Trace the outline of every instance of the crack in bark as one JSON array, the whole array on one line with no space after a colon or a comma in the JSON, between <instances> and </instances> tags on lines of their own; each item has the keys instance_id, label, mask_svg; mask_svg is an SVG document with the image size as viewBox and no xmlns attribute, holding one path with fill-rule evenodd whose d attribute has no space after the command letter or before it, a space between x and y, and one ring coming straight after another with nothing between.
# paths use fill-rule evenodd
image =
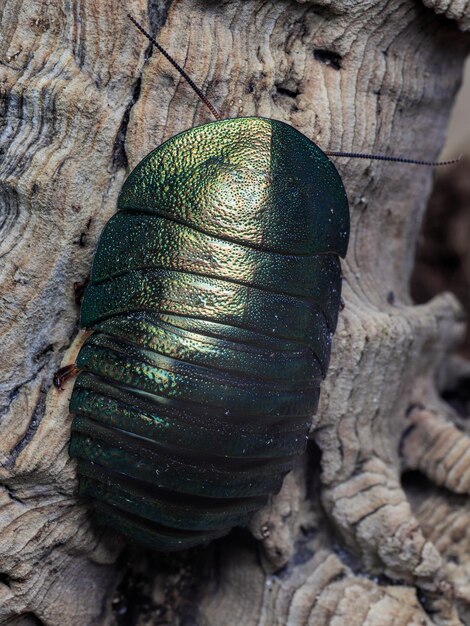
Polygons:
<instances>
[{"instance_id":1,"label":"crack in bark","mask_svg":"<svg viewBox=\"0 0 470 626\"><path fill-rule=\"evenodd\" d=\"M27 386L27 385L35 380L40 370L35 371L33 375L17 384L9 391L7 396L8 400L6 404L1 408L0 413L0 418L7 413L11 407L12 402L16 399L23 387Z\"/></svg>"},{"instance_id":2,"label":"crack in bark","mask_svg":"<svg viewBox=\"0 0 470 626\"><path fill-rule=\"evenodd\" d=\"M139 74L136 78L134 84L131 98L125 109L114 143L112 161L113 171L123 168L127 170L129 165L125 143L127 134L131 111L139 99L141 92L142 81L145 68L154 51L153 45L149 43L146 49L144 57L144 63ZM153 2L149 0L148 5L148 16L151 33L158 33L164 25L168 16L168 12L173 0L168 0Z\"/></svg>"},{"instance_id":3,"label":"crack in bark","mask_svg":"<svg viewBox=\"0 0 470 626\"><path fill-rule=\"evenodd\" d=\"M342 67L342 56L337 52L325 49L314 49L314 58L318 61L322 63L331 67L336 70L340 70Z\"/></svg>"},{"instance_id":4,"label":"crack in bark","mask_svg":"<svg viewBox=\"0 0 470 626\"><path fill-rule=\"evenodd\" d=\"M14 491L8 484L4 483L0 483L0 487L3 487L7 493L8 497L13 501L18 503L22 505L26 504L25 503L22 499L17 496L16 496Z\"/></svg>"},{"instance_id":5,"label":"crack in bark","mask_svg":"<svg viewBox=\"0 0 470 626\"><path fill-rule=\"evenodd\" d=\"M112 163L113 171L123 168L127 170L128 168L128 160L125 143L130 116L131 110L138 100L141 92L142 76L143 68L141 73L137 78L134 84L134 87L131 98L124 112L120 127L119 127L114 144L113 148Z\"/></svg>"},{"instance_id":6,"label":"crack in bark","mask_svg":"<svg viewBox=\"0 0 470 626\"><path fill-rule=\"evenodd\" d=\"M30 421L26 432L20 440L10 451L4 464L7 469L12 469L19 455L32 439L38 427L45 412L46 398L50 385L47 376L41 385L38 399L32 412ZM37 375L43 368L42 366L35 375Z\"/></svg>"},{"instance_id":7,"label":"crack in bark","mask_svg":"<svg viewBox=\"0 0 470 626\"><path fill-rule=\"evenodd\" d=\"M418 490L424 494L424 492L439 494L448 502L454 504L460 504L463 508L468 501L468 495L463 493L458 493L449 488L444 485L439 485L429 478L426 475L421 469L412 469L404 472L402 476L402 482L405 492L410 492Z\"/></svg>"}]
</instances>

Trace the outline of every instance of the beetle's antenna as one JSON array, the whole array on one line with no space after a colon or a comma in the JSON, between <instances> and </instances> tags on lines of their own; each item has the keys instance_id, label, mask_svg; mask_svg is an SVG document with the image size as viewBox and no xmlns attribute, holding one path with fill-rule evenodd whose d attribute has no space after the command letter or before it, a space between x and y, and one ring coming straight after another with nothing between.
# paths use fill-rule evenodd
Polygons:
<instances>
[{"instance_id":1,"label":"beetle's antenna","mask_svg":"<svg viewBox=\"0 0 470 626\"><path fill-rule=\"evenodd\" d=\"M128 17L141 32L165 57L175 68L186 81L208 108L217 120L221 120L221 115L204 94L185 71L153 37L142 27L140 23L129 14L127 14Z\"/></svg>"},{"instance_id":2,"label":"beetle's antenna","mask_svg":"<svg viewBox=\"0 0 470 626\"><path fill-rule=\"evenodd\" d=\"M462 159L462 155L455 159L443 161L431 161L419 160L402 157L398 157L383 155L368 154L364 153L345 152L325 151L326 156L344 157L388 161L421 165L432 166L432 167L449 165L457 163Z\"/></svg>"}]
</instances>

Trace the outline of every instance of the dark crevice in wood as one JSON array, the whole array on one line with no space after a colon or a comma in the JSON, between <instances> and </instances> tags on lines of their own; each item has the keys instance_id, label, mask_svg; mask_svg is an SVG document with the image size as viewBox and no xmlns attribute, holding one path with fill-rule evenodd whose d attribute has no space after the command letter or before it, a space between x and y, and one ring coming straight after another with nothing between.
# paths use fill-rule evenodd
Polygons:
<instances>
[{"instance_id":1,"label":"dark crevice in wood","mask_svg":"<svg viewBox=\"0 0 470 626\"><path fill-rule=\"evenodd\" d=\"M46 626L46 623L41 620L35 613L31 612L22 613L16 617L11 620L6 621L8 622L1 622L4 624L11 624L11 626Z\"/></svg>"},{"instance_id":2,"label":"dark crevice in wood","mask_svg":"<svg viewBox=\"0 0 470 626\"><path fill-rule=\"evenodd\" d=\"M142 84L142 71L136 78L131 98L124 112L122 120L114 144L112 161L114 171L123 168L128 169L128 159L125 144L131 111L138 100L140 96ZM165 23L172 0L161 1L153 2L150 0L148 4L148 17L150 24L150 29L152 33L158 33ZM153 47L150 43L145 51L145 64L154 52Z\"/></svg>"},{"instance_id":3,"label":"dark crevice in wood","mask_svg":"<svg viewBox=\"0 0 470 626\"><path fill-rule=\"evenodd\" d=\"M46 396L50 386L50 380L46 378L46 380L42 383L38 399L32 413L29 425L26 432L16 445L11 450L5 462L5 467L12 468L15 463L17 458L22 451L32 439L40 423L45 411L46 400ZM36 375L38 375L42 368L40 368Z\"/></svg>"},{"instance_id":4,"label":"dark crevice in wood","mask_svg":"<svg viewBox=\"0 0 470 626\"><path fill-rule=\"evenodd\" d=\"M443 168L436 177L432 194L429 200L416 253L415 264L410 283L411 294L414 301L419 304L427 302L437 294L447 291L453 292L462 304L468 317L470 309L469 269L470 265L470 255L467 241L470 230L470 197L468 181L470 176L470 158L467 156L451 167ZM470 325L467 325L465 341L459 346L460 355L470 358Z\"/></svg>"},{"instance_id":5,"label":"dark crevice in wood","mask_svg":"<svg viewBox=\"0 0 470 626\"><path fill-rule=\"evenodd\" d=\"M336 70L340 70L342 67L342 59L341 55L333 51L325 49L314 49L314 58L318 61L322 63L331 67Z\"/></svg>"},{"instance_id":6,"label":"dark crevice in wood","mask_svg":"<svg viewBox=\"0 0 470 626\"><path fill-rule=\"evenodd\" d=\"M277 84L279 85L276 85L276 90L278 94L287 96L288 97L295 99L300 93L301 92L297 89L293 90L286 87L281 84Z\"/></svg>"},{"instance_id":7,"label":"dark crevice in wood","mask_svg":"<svg viewBox=\"0 0 470 626\"><path fill-rule=\"evenodd\" d=\"M151 623L156 625L179 624L200 624L198 604L203 585L205 590L210 588L215 594L221 577L222 562L226 556L225 546L235 542L243 549L247 540L253 545L254 541L246 531L232 532L232 542L216 541L209 546L193 548L176 553L164 554L145 552L138 549L127 551L122 555L122 562L127 564L127 570L117 590L112 603L115 626L133 626L138 623ZM166 581L164 592L157 601L153 595L153 591L160 578Z\"/></svg>"},{"instance_id":8,"label":"dark crevice in wood","mask_svg":"<svg viewBox=\"0 0 470 626\"><path fill-rule=\"evenodd\" d=\"M470 377L463 377L458 379L453 387L442 391L442 398L453 407L460 417L466 419L470 418Z\"/></svg>"},{"instance_id":9,"label":"dark crevice in wood","mask_svg":"<svg viewBox=\"0 0 470 626\"><path fill-rule=\"evenodd\" d=\"M174 0L148 0L148 16L151 29L152 33L158 32L166 23L169 11L172 4Z\"/></svg>"},{"instance_id":10,"label":"dark crevice in wood","mask_svg":"<svg viewBox=\"0 0 470 626\"><path fill-rule=\"evenodd\" d=\"M114 171L122 168L127 169L128 167L128 160L125 143L130 116L131 111L140 96L142 80L142 76L138 76L134 84L134 87L131 99L126 107L115 141L114 141L112 162Z\"/></svg>"},{"instance_id":11,"label":"dark crevice in wood","mask_svg":"<svg viewBox=\"0 0 470 626\"><path fill-rule=\"evenodd\" d=\"M306 499L311 500L317 499L320 492L320 480L321 470L322 452L320 448L313 439L309 439L307 443L307 449L306 453L307 457L307 465L308 469L306 475Z\"/></svg>"},{"instance_id":12,"label":"dark crevice in wood","mask_svg":"<svg viewBox=\"0 0 470 626\"><path fill-rule=\"evenodd\" d=\"M35 371L34 375L33 375L22 381L15 386L8 392L7 399L7 403L1 407L0 412L0 417L10 410L11 405L18 396L23 388L36 379L38 371Z\"/></svg>"},{"instance_id":13,"label":"dark crevice in wood","mask_svg":"<svg viewBox=\"0 0 470 626\"><path fill-rule=\"evenodd\" d=\"M11 487L4 483L0 483L0 487L3 487L6 491L10 500L11 500L20 504L25 504L25 502L15 494L15 492Z\"/></svg>"},{"instance_id":14,"label":"dark crevice in wood","mask_svg":"<svg viewBox=\"0 0 470 626\"><path fill-rule=\"evenodd\" d=\"M403 458L404 454L403 453L406 440L411 433L415 430L416 426L417 425L413 423L406 428L404 429L399 441L398 448L398 453L400 458Z\"/></svg>"},{"instance_id":15,"label":"dark crevice in wood","mask_svg":"<svg viewBox=\"0 0 470 626\"><path fill-rule=\"evenodd\" d=\"M421 470L406 470L401 477L401 483L404 490L410 497L412 501L418 503L427 499L435 495L439 495L444 498L449 504L461 506L465 506L468 499L468 495L463 493L456 493L449 489L443 485L438 485L431 480Z\"/></svg>"}]
</instances>

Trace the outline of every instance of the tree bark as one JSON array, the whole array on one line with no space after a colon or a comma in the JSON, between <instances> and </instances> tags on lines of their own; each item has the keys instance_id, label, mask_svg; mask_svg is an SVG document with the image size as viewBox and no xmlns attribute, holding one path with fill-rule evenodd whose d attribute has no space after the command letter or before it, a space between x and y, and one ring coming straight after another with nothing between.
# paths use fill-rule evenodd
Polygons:
<instances>
[{"instance_id":1,"label":"tree bark","mask_svg":"<svg viewBox=\"0 0 470 626\"><path fill-rule=\"evenodd\" d=\"M0 52L1 126L0 196L3 213L0 253L2 333L0 455L0 618L4 624L90 625L103 624L294 625L457 625L470 623L470 450L467 425L440 399L434 379L463 332L462 312L454 297L444 293L425 305L413 306L408 287L423 213L432 178L431 168L345 159L336 159L351 203L352 237L344 269L344 300L330 368L312 426L311 447L272 502L251 521L251 534L241 529L207 547L172 556L150 555L126 547L114 534L95 527L84 504L76 498L75 463L68 458L70 381L62 394L50 386L54 369L73 360L83 336L78 330L72 283L86 279L98 235L114 211L117 195L125 176L150 150L179 131L211 120L206 108L160 54L155 53L125 16L129 10L151 30L226 117L260 115L287 121L325 149L398 154L433 160L438 155L470 42L470 7L459 0L366 0L358 4L344 0L211 0L143 0L88 2L3 0ZM428 480L410 479L401 484L402 473L413 468Z\"/></svg>"}]
</instances>

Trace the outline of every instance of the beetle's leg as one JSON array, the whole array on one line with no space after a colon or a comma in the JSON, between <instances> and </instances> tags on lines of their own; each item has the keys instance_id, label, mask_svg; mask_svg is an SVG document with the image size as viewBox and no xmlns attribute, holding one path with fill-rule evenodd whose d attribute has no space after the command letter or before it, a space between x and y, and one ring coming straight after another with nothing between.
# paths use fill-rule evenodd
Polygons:
<instances>
[{"instance_id":1,"label":"beetle's leg","mask_svg":"<svg viewBox=\"0 0 470 626\"><path fill-rule=\"evenodd\" d=\"M83 282L73 282L75 304L76 303L79 307L81 304L81 302L86 288L90 281L90 276L88 275Z\"/></svg>"},{"instance_id":2,"label":"beetle's leg","mask_svg":"<svg viewBox=\"0 0 470 626\"><path fill-rule=\"evenodd\" d=\"M80 370L77 368L75 363L64 366L56 371L53 377L53 382L55 387L60 390L63 390L62 384L70 378L78 374Z\"/></svg>"}]
</instances>

